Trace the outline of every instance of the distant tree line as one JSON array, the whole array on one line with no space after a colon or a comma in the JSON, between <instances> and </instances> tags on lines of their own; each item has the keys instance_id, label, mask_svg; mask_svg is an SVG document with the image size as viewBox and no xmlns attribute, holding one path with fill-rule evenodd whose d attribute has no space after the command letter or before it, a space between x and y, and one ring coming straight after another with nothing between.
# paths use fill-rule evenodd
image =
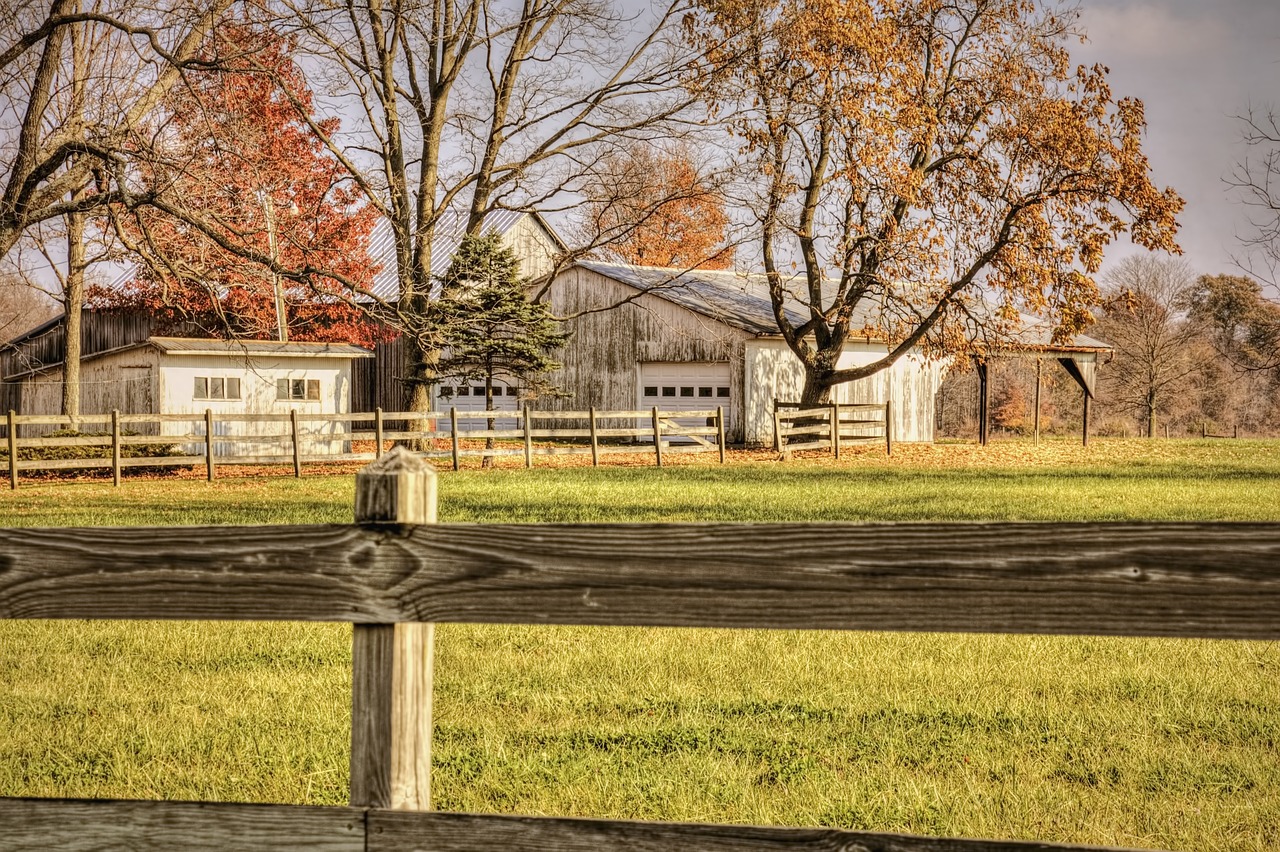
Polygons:
<instances>
[{"instance_id":1,"label":"distant tree line","mask_svg":"<svg viewBox=\"0 0 1280 852\"><path fill-rule=\"evenodd\" d=\"M1243 274L1194 275L1182 260L1153 256L1132 256L1119 263L1106 277L1105 297L1090 334L1114 346L1114 353L1098 367L1098 397L1091 411L1091 432L1103 435L1198 436L1204 433L1280 436L1280 306L1266 296L1262 282ZM992 370L992 425L1010 436L1030 434L1034 421L1035 360L997 359ZM1081 427L1082 409L1081 390L1051 358L1043 364L1040 420L1043 434L1077 433ZM977 431L978 384L974 372L959 363L944 383L939 401L941 435L966 436Z\"/></svg>"}]
</instances>

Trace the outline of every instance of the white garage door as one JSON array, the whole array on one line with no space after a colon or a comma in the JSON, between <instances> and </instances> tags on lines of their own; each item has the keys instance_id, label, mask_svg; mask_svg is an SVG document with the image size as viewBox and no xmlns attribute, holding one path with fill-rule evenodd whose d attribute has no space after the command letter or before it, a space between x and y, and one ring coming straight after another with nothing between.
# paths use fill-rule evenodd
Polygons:
<instances>
[{"instance_id":1,"label":"white garage door","mask_svg":"<svg viewBox=\"0 0 1280 852\"><path fill-rule=\"evenodd\" d=\"M446 414L450 408L456 408L460 414L464 412L482 412L486 410L485 387L483 381L462 382L454 381L437 389L436 410ZM493 391L494 397L493 404L496 411L519 411L517 387L507 385L504 381L495 379ZM487 419L467 417L459 420L460 431L483 430L487 428ZM496 418L495 429L519 429L517 420L509 418ZM442 428L447 429L448 425L446 421Z\"/></svg>"},{"instance_id":2,"label":"white garage door","mask_svg":"<svg viewBox=\"0 0 1280 852\"><path fill-rule=\"evenodd\" d=\"M730 407L730 376L728 363L714 363L702 362L690 363L656 362L641 364L641 405L645 408L655 406L664 411L699 410L711 410L719 406Z\"/></svg>"},{"instance_id":3,"label":"white garage door","mask_svg":"<svg viewBox=\"0 0 1280 852\"><path fill-rule=\"evenodd\" d=\"M728 411L731 402L729 364L722 362L654 362L641 364L641 408L658 407L660 411L712 411L721 405ZM708 425L705 419L676 419L677 423L691 427Z\"/></svg>"}]
</instances>

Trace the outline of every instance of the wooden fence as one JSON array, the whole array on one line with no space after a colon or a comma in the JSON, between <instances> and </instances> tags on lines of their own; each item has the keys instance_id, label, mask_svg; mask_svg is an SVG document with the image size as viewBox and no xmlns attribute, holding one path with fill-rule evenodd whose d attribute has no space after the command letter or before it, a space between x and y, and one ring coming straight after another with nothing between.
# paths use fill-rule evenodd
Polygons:
<instances>
[{"instance_id":1,"label":"wooden fence","mask_svg":"<svg viewBox=\"0 0 1280 852\"><path fill-rule=\"evenodd\" d=\"M356 525L224 528L0 529L0 618L199 619L353 622L351 807L0 798L0 839L16 848L134 848L389 850L777 850L888 852L1019 852L1094 848L1029 842L938 839L849 831L429 813L432 622L938 631L1280 639L1280 524L1238 523L756 524L435 525L435 473L417 457L397 448L357 476Z\"/></svg>"},{"instance_id":2,"label":"wooden fence","mask_svg":"<svg viewBox=\"0 0 1280 852\"><path fill-rule=\"evenodd\" d=\"M387 441L420 440L428 447L421 455L431 458L449 458L456 471L463 457L519 455L530 468L536 455L590 454L596 467L605 453L636 453L638 446L618 444L624 440L651 442L656 465L662 466L664 453L718 452L721 464L725 461L724 410L665 412L656 408L641 410L534 411L526 407L519 411L422 413L381 411L346 414L315 414L307 413L226 415L208 409L202 414L102 414L71 417L54 415L17 415L11 409L4 424L10 487L17 489L20 472L99 468L111 468L114 485L120 485L122 468L205 466L207 480L214 481L218 465L292 465L295 476L301 476L304 464L373 460L380 457ZM54 459L22 458L22 449L66 448L105 448L104 457ZM128 456L125 447L188 447L186 454ZM21 436L23 426L74 430L101 434L66 436L51 435ZM582 446L537 446L534 441L579 441ZM519 423L515 428L484 428L490 421ZM351 442L370 442L369 452L352 452ZM509 446L474 447L479 442L505 442ZM553 421L552 426L536 426L537 421ZM250 427L231 432L227 427ZM480 428L467 428L479 420Z\"/></svg>"},{"instance_id":3,"label":"wooden fence","mask_svg":"<svg viewBox=\"0 0 1280 852\"><path fill-rule=\"evenodd\" d=\"M774 450L788 456L794 450L819 449L830 449L836 459L840 458L842 445L883 442L888 455L892 455L892 410L890 401L880 404L835 403L807 406L800 403L774 400Z\"/></svg>"}]
</instances>

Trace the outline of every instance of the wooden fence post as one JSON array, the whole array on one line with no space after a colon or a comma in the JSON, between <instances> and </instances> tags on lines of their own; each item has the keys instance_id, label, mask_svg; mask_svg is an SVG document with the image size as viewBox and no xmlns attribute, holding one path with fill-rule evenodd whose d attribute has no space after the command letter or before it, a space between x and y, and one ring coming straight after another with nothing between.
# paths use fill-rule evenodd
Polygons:
<instances>
[{"instance_id":1,"label":"wooden fence post","mask_svg":"<svg viewBox=\"0 0 1280 852\"><path fill-rule=\"evenodd\" d=\"M782 453L782 446L783 436L781 430L780 415L776 399L775 401L773 415L773 433L774 439L773 443L775 452Z\"/></svg>"},{"instance_id":2,"label":"wooden fence post","mask_svg":"<svg viewBox=\"0 0 1280 852\"><path fill-rule=\"evenodd\" d=\"M299 433L298 418L296 409L290 409L290 416L292 444L293 465L295 478L301 478L301 463Z\"/></svg>"},{"instance_id":3,"label":"wooden fence post","mask_svg":"<svg viewBox=\"0 0 1280 852\"><path fill-rule=\"evenodd\" d=\"M719 463L724 464L726 460L726 452L725 441L726 443L724 420L724 410L723 406L717 406L717 433L719 453Z\"/></svg>"},{"instance_id":4,"label":"wooden fence post","mask_svg":"<svg viewBox=\"0 0 1280 852\"><path fill-rule=\"evenodd\" d=\"M652 425L655 450L656 466L661 468L662 464L661 431L658 406L652 407Z\"/></svg>"},{"instance_id":5,"label":"wooden fence post","mask_svg":"<svg viewBox=\"0 0 1280 852\"><path fill-rule=\"evenodd\" d=\"M835 461L841 458L840 436L840 403L830 403L830 438Z\"/></svg>"},{"instance_id":6,"label":"wooden fence post","mask_svg":"<svg viewBox=\"0 0 1280 852\"><path fill-rule=\"evenodd\" d=\"M523 431L525 464L527 470L533 467L532 452L531 415L527 401L523 407Z\"/></svg>"},{"instance_id":7,"label":"wooden fence post","mask_svg":"<svg viewBox=\"0 0 1280 852\"><path fill-rule=\"evenodd\" d=\"M596 409L592 405L589 409L589 427L592 461L593 467L599 467L599 451L597 431Z\"/></svg>"},{"instance_id":8,"label":"wooden fence post","mask_svg":"<svg viewBox=\"0 0 1280 852\"><path fill-rule=\"evenodd\" d=\"M206 441L206 459L207 481L212 482L215 478L214 445L213 439L214 435L214 428L213 413L211 409L206 409L205 415Z\"/></svg>"},{"instance_id":9,"label":"wooden fence post","mask_svg":"<svg viewBox=\"0 0 1280 852\"><path fill-rule=\"evenodd\" d=\"M1040 443L1041 413L1042 360L1037 357L1036 366L1036 379L1034 405L1034 415L1033 419L1034 425L1034 442L1037 447Z\"/></svg>"},{"instance_id":10,"label":"wooden fence post","mask_svg":"<svg viewBox=\"0 0 1280 852\"><path fill-rule=\"evenodd\" d=\"M433 667L433 624L419 623L353 626L351 777L351 802L353 806L426 811L430 809L431 722ZM358 524L375 526L435 523L437 517L435 468L402 447L396 447L357 474L355 516Z\"/></svg>"},{"instance_id":11,"label":"wooden fence post","mask_svg":"<svg viewBox=\"0 0 1280 852\"><path fill-rule=\"evenodd\" d=\"M1207 438L1207 423L1203 420L1201 424L1202 439Z\"/></svg>"},{"instance_id":12,"label":"wooden fence post","mask_svg":"<svg viewBox=\"0 0 1280 852\"><path fill-rule=\"evenodd\" d=\"M383 452L384 434L383 411L380 406L375 408L375 439L376 443L375 454L375 459L381 459Z\"/></svg>"},{"instance_id":13,"label":"wooden fence post","mask_svg":"<svg viewBox=\"0 0 1280 852\"><path fill-rule=\"evenodd\" d=\"M112 453L113 487L119 487L121 483L121 434L119 418L120 411L113 409L111 413Z\"/></svg>"},{"instance_id":14,"label":"wooden fence post","mask_svg":"<svg viewBox=\"0 0 1280 852\"><path fill-rule=\"evenodd\" d=\"M892 412L891 401L886 398L884 417L884 424L886 447L886 456L892 456Z\"/></svg>"},{"instance_id":15,"label":"wooden fence post","mask_svg":"<svg viewBox=\"0 0 1280 852\"><path fill-rule=\"evenodd\" d=\"M7 436L9 459L9 471L11 490L16 490L18 486L18 449L16 415L14 410L10 409L7 416Z\"/></svg>"},{"instance_id":16,"label":"wooden fence post","mask_svg":"<svg viewBox=\"0 0 1280 852\"><path fill-rule=\"evenodd\" d=\"M450 407L450 414L451 440L451 448L453 471L459 471L459 448L458 423L456 407Z\"/></svg>"}]
</instances>

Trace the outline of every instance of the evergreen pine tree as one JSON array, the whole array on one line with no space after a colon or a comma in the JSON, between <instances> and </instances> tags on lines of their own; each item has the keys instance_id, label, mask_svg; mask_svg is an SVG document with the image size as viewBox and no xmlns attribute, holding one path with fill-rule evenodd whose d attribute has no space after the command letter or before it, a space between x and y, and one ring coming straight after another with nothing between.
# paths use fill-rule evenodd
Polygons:
<instances>
[{"instance_id":1,"label":"evergreen pine tree","mask_svg":"<svg viewBox=\"0 0 1280 852\"><path fill-rule=\"evenodd\" d=\"M529 301L519 274L518 260L512 251L502 245L497 235L479 237L465 236L447 273L441 278L442 290L432 309L444 351L438 369L438 377L463 381L484 380L486 411L494 410L494 378L513 380L519 385L522 402L556 391L545 375L561 366L551 355L567 338L545 305ZM492 430L494 421L490 418L487 427ZM485 447L493 448L491 438Z\"/></svg>"}]
</instances>

